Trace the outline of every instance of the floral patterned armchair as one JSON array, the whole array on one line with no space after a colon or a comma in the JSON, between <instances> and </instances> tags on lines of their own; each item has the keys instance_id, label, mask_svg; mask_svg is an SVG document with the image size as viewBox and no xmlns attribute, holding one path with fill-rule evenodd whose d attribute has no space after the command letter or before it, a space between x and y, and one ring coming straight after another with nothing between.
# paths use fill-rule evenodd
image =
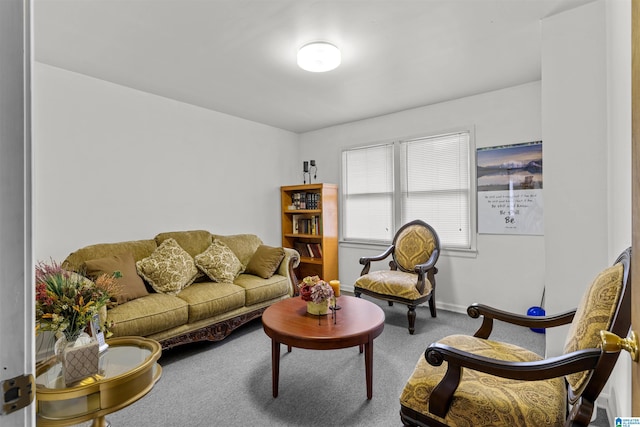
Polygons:
<instances>
[{"instance_id":1,"label":"floral patterned armchair","mask_svg":"<svg viewBox=\"0 0 640 427\"><path fill-rule=\"evenodd\" d=\"M437 233L430 225L420 220L414 220L402 226L397 232L390 247L383 253L374 257L362 257L359 262L364 265L361 276L354 285L354 295L359 298L363 294L376 298L388 301L390 306L397 302L408 306L408 313L409 333L413 334L415 330L416 306L428 301L431 316L436 318L435 291L435 274L439 271L435 266L440 254L440 242ZM389 262L390 270L385 270L369 272L372 261L382 261L390 255L393 260Z\"/></svg>"},{"instance_id":2,"label":"floral patterned armchair","mask_svg":"<svg viewBox=\"0 0 640 427\"><path fill-rule=\"evenodd\" d=\"M430 345L419 360L400 397L402 422L408 426L588 426L596 400L615 365L620 352L604 352L601 347L600 331L604 330L625 337L630 327L630 265L631 247L619 256L614 265L601 272L586 291L577 309L555 316L531 317L508 313L487 306L475 304L468 308L468 314L474 318L483 317L482 325L473 336L452 335ZM563 355L545 359L534 353L511 344L489 340L494 319L528 327L545 328L571 324L566 341Z\"/></svg>"}]
</instances>

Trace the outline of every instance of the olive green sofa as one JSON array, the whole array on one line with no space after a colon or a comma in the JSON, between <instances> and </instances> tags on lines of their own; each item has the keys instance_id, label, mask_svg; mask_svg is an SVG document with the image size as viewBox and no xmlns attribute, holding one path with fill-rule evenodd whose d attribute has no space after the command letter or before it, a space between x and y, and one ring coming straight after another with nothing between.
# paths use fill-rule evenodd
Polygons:
<instances>
[{"instance_id":1,"label":"olive green sofa","mask_svg":"<svg viewBox=\"0 0 640 427\"><path fill-rule=\"evenodd\" d=\"M252 234L216 235L204 230L160 233L152 239L121 242L96 244L82 248L70 254L62 263L63 268L83 274L90 278L91 269L106 259L108 266L112 260L130 259L127 263L110 268L120 272L123 280L142 282L138 291L124 289L127 298L121 298L117 306L107 309L107 322L114 337L125 336L144 336L158 341L166 349L182 344L198 341L220 341L240 326L260 316L267 307L276 302L295 295L297 282L293 269L298 266L299 256L296 251L286 248L272 248L264 245L259 237ZM156 278L164 274L162 264L149 267L146 263L157 257L167 245L183 253L185 265L180 264L175 273L180 277L185 269L192 275L192 261L200 260L217 245L231 250L235 256L225 253L241 264L239 273L215 282L200 268L203 262L197 268L196 277L180 289L158 289ZM281 254L282 260L271 257L269 261L275 270L270 277L269 272L256 271L257 259L264 252L271 254ZM217 259L210 256L209 264Z\"/></svg>"}]
</instances>

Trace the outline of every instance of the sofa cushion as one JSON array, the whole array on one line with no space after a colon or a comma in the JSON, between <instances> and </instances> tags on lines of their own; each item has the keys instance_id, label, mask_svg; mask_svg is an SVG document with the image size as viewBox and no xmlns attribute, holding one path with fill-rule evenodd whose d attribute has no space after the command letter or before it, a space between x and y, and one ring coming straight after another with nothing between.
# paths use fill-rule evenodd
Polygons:
<instances>
[{"instance_id":1,"label":"sofa cushion","mask_svg":"<svg viewBox=\"0 0 640 427\"><path fill-rule=\"evenodd\" d=\"M283 296L288 295L290 287L289 281L285 276L275 275L267 279L263 279L254 275L248 274L240 274L233 283L243 288L246 292L245 301L245 305L248 306Z\"/></svg>"},{"instance_id":2,"label":"sofa cushion","mask_svg":"<svg viewBox=\"0 0 640 427\"><path fill-rule=\"evenodd\" d=\"M118 270L120 273L120 277L116 279L119 287L119 293L115 296L116 300L119 304L147 295L148 292L143 281L137 273L135 261L131 252L121 254L113 255L107 257L89 260L85 261L85 269L87 276L95 280L99 276L103 274L112 275Z\"/></svg>"},{"instance_id":3,"label":"sofa cushion","mask_svg":"<svg viewBox=\"0 0 640 427\"><path fill-rule=\"evenodd\" d=\"M272 247L264 245L260 245L250 260L245 270L245 273L256 275L264 279L268 279L274 274L285 255L283 247Z\"/></svg>"},{"instance_id":4,"label":"sofa cushion","mask_svg":"<svg viewBox=\"0 0 640 427\"><path fill-rule=\"evenodd\" d=\"M161 233L155 236L155 242L159 245L168 238L172 238L188 253L193 257L201 253L206 250L212 242L212 238L211 233L205 230L193 230L191 231L185 231L167 232ZM198 273L194 281L195 282L209 280L205 274L198 269Z\"/></svg>"},{"instance_id":5,"label":"sofa cushion","mask_svg":"<svg viewBox=\"0 0 640 427\"><path fill-rule=\"evenodd\" d=\"M125 303L108 310L107 320L114 323L110 330L116 336L146 336L188 323L188 306L186 302L174 296L158 293L152 293L146 296Z\"/></svg>"},{"instance_id":6,"label":"sofa cushion","mask_svg":"<svg viewBox=\"0 0 640 427\"><path fill-rule=\"evenodd\" d=\"M195 257L195 263L199 269L203 271L210 279L216 282L223 282L232 283L238 274L244 270L244 267L230 248L219 240L215 239L211 245L202 253Z\"/></svg>"},{"instance_id":7,"label":"sofa cushion","mask_svg":"<svg viewBox=\"0 0 640 427\"><path fill-rule=\"evenodd\" d=\"M188 253L193 257L205 251L211 244L213 240L210 231L200 230L195 230L191 231L186 231L166 232L156 235L155 240L157 245L162 244L166 239L172 238Z\"/></svg>"},{"instance_id":8,"label":"sofa cushion","mask_svg":"<svg viewBox=\"0 0 640 427\"><path fill-rule=\"evenodd\" d=\"M418 291L416 286L418 277L417 274L409 273L397 270L381 270L371 272L358 278L355 283L356 287L368 290L379 294L396 296L411 300L415 300L431 292L432 286L430 282L425 277L425 289L423 295Z\"/></svg>"},{"instance_id":9,"label":"sofa cushion","mask_svg":"<svg viewBox=\"0 0 640 427\"><path fill-rule=\"evenodd\" d=\"M156 242L152 239L144 240L129 241L114 243L103 243L87 246L72 253L63 261L62 266L64 269L78 272L82 271L84 264L87 260L91 260L128 252L132 253L135 260L138 261L150 255L157 247Z\"/></svg>"},{"instance_id":10,"label":"sofa cushion","mask_svg":"<svg viewBox=\"0 0 640 427\"><path fill-rule=\"evenodd\" d=\"M157 292L174 295L191 284L195 279L198 272L193 259L186 251L179 246L175 239L169 238L162 243L150 256L141 260L136 263L137 271L153 288Z\"/></svg>"},{"instance_id":11,"label":"sofa cushion","mask_svg":"<svg viewBox=\"0 0 640 427\"><path fill-rule=\"evenodd\" d=\"M235 309L243 307L245 303L245 292L241 287L228 283L201 282L195 283L183 291L177 297L188 303L189 319L189 323L213 317L217 315L229 312Z\"/></svg>"},{"instance_id":12,"label":"sofa cushion","mask_svg":"<svg viewBox=\"0 0 640 427\"><path fill-rule=\"evenodd\" d=\"M263 243L259 237L253 234L237 234L227 236L217 235L213 235L213 239L218 239L229 247L239 259L243 266L247 265L258 247Z\"/></svg>"}]
</instances>

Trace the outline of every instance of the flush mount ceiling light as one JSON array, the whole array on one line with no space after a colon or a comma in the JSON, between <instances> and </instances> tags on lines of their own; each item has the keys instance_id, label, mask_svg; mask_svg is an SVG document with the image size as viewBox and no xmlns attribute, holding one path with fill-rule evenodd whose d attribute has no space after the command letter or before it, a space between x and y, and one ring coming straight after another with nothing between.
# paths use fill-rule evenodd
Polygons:
<instances>
[{"instance_id":1,"label":"flush mount ceiling light","mask_svg":"<svg viewBox=\"0 0 640 427\"><path fill-rule=\"evenodd\" d=\"M317 41L306 44L299 49L297 57L297 62L299 67L307 71L314 72L324 72L332 70L339 66L341 62L341 55L339 49L333 44L326 42Z\"/></svg>"}]
</instances>

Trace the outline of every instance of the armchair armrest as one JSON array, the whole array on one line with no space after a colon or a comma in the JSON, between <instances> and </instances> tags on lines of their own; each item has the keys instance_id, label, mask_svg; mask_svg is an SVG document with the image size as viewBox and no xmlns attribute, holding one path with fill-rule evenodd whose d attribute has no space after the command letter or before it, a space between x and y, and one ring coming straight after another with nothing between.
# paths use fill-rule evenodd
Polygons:
<instances>
[{"instance_id":1,"label":"armchair armrest","mask_svg":"<svg viewBox=\"0 0 640 427\"><path fill-rule=\"evenodd\" d=\"M388 257L393 251L395 247L394 245L390 245L383 253L376 256L370 257L361 257L359 261L360 264L364 265L364 268L362 269L361 276L367 274L370 269L370 263L373 261L380 261Z\"/></svg>"},{"instance_id":2,"label":"armchair armrest","mask_svg":"<svg viewBox=\"0 0 640 427\"><path fill-rule=\"evenodd\" d=\"M433 343L425 350L425 358L431 365L438 366L447 360L447 371L440 383L433 390L429 398L429 404L430 412L441 417L445 417L461 378L462 368L467 368L504 378L529 381L550 379L595 368L603 351L598 348L582 350L542 360L529 362L512 362L489 358L466 352L443 344Z\"/></svg>"},{"instance_id":3,"label":"armchair armrest","mask_svg":"<svg viewBox=\"0 0 640 427\"><path fill-rule=\"evenodd\" d=\"M299 264L300 257L299 253L295 250L290 248L284 248L285 255L278 268L277 273L288 278L290 287L289 292L290 296L294 296L298 293L298 288L297 286L298 282L294 270Z\"/></svg>"},{"instance_id":4,"label":"armchair armrest","mask_svg":"<svg viewBox=\"0 0 640 427\"><path fill-rule=\"evenodd\" d=\"M433 268L434 268L435 264L439 257L439 252L440 252L438 248L435 248L432 252L430 257L429 258L425 263L416 265L414 271L419 274L421 273L423 274L427 271Z\"/></svg>"},{"instance_id":5,"label":"armchair armrest","mask_svg":"<svg viewBox=\"0 0 640 427\"><path fill-rule=\"evenodd\" d=\"M440 248L435 248L432 252L429 258L425 263L416 265L414 268L414 272L418 274L418 280L416 286L418 292L422 295L425 289L425 273L427 277L433 288L431 289L435 289L435 282L434 277L438 270L435 266L435 264L439 257Z\"/></svg>"},{"instance_id":6,"label":"armchair armrest","mask_svg":"<svg viewBox=\"0 0 640 427\"><path fill-rule=\"evenodd\" d=\"M468 315L473 318L477 318L483 315L483 322L479 329L475 332L474 337L487 339L491 333L494 319L525 327L536 328L547 328L570 324L575 314L575 309L562 313L556 315L535 317L507 312L488 306L480 304L473 304L467 308Z\"/></svg>"}]
</instances>

